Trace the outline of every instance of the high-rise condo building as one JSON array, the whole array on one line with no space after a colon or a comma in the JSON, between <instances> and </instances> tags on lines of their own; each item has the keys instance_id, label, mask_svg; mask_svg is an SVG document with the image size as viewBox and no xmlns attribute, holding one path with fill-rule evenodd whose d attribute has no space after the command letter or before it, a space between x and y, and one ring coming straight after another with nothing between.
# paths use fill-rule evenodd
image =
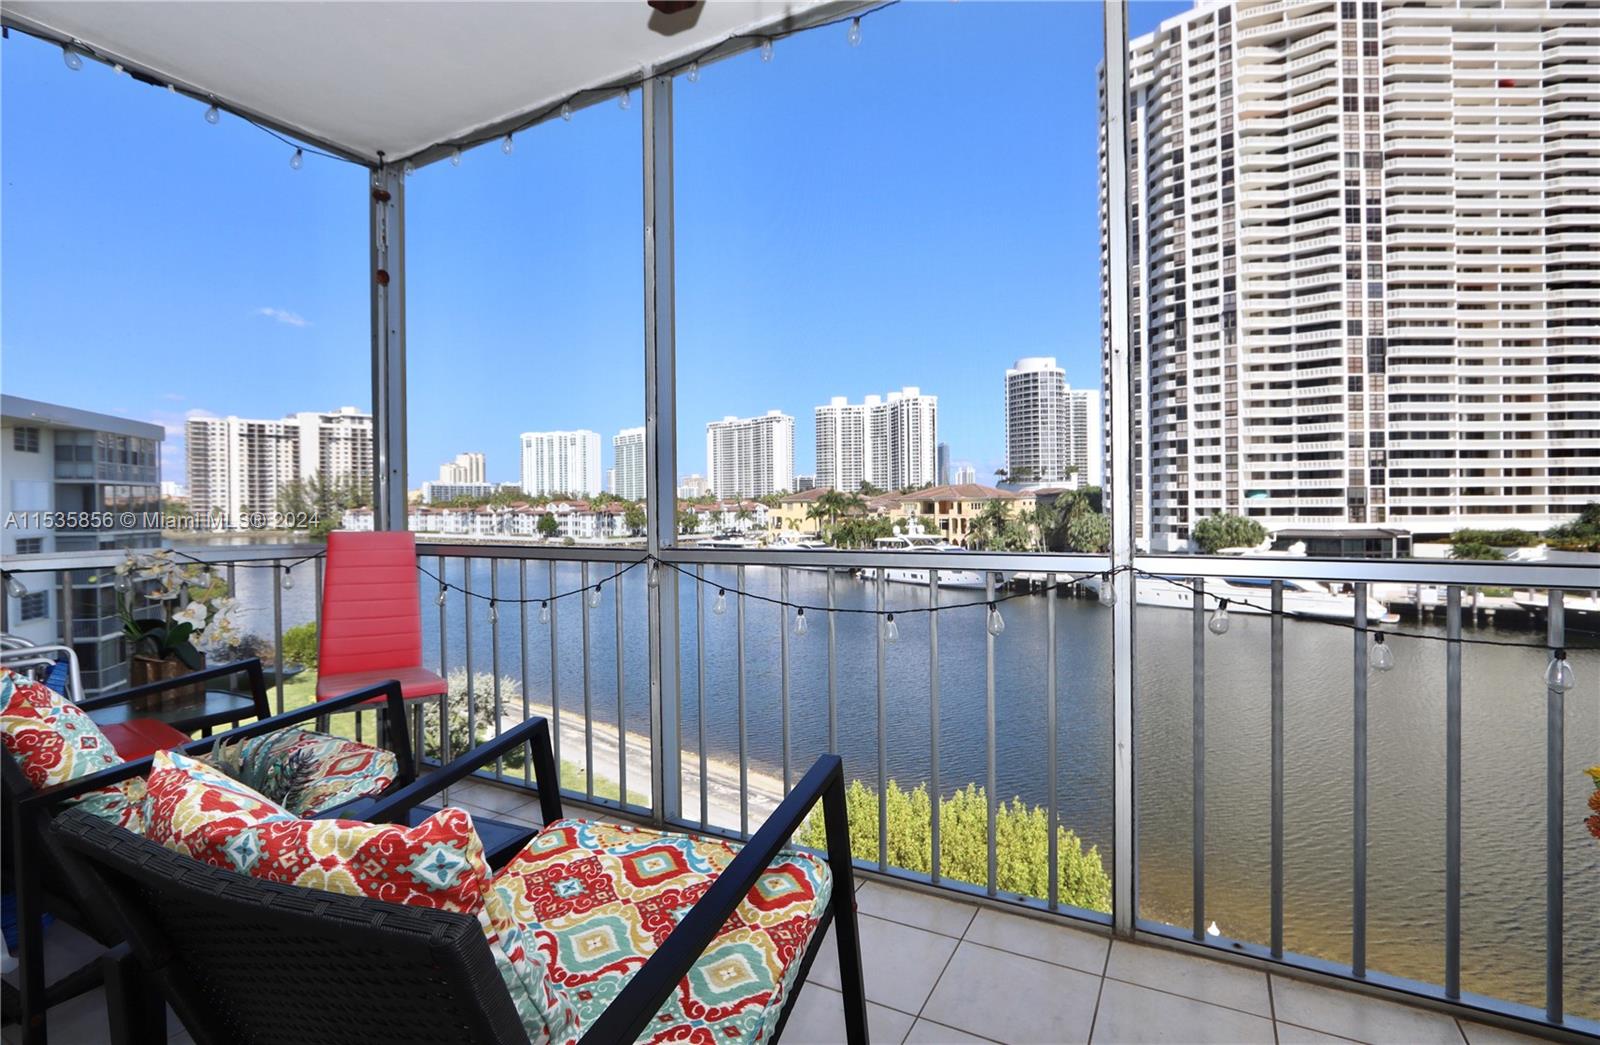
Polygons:
<instances>
[{"instance_id":1,"label":"high-rise condo building","mask_svg":"<svg viewBox=\"0 0 1600 1045\"><path fill-rule=\"evenodd\" d=\"M1438 535L1463 526L1542 528L1569 518L1593 497L1600 447L1592 405L1600 386L1594 361L1600 326L1600 193L1594 178L1600 147L1593 130L1600 109L1600 7L1549 0L1490 6L1441 1L1241 2L1189 11L1130 43L1131 343L1137 536L1158 551L1185 547L1194 521L1221 511L1254 516L1271 529L1379 525ZM1102 87L1102 268L1106 267L1104 91Z\"/></svg>"},{"instance_id":2,"label":"high-rise condo building","mask_svg":"<svg viewBox=\"0 0 1600 1045\"><path fill-rule=\"evenodd\" d=\"M1100 400L1099 391L1071 389L1054 357L1028 357L1019 360L1005 374L1005 401L1006 471L1012 483L1041 484L1098 485L1102 466Z\"/></svg>"},{"instance_id":3,"label":"high-rise condo building","mask_svg":"<svg viewBox=\"0 0 1600 1045\"><path fill-rule=\"evenodd\" d=\"M962 485L973 484L977 482L977 473L974 465L963 463L957 465L952 469L951 482L955 485Z\"/></svg>"},{"instance_id":4,"label":"high-rise condo building","mask_svg":"<svg viewBox=\"0 0 1600 1045\"><path fill-rule=\"evenodd\" d=\"M870 394L862 404L850 404L845 397L833 397L828 405L815 407L817 485L853 493L866 482L881 489L892 490L935 483L937 475L937 396L923 395L917 387L907 387L882 397Z\"/></svg>"},{"instance_id":5,"label":"high-rise condo building","mask_svg":"<svg viewBox=\"0 0 1600 1045\"><path fill-rule=\"evenodd\" d=\"M613 493L620 498L632 501L643 501L646 497L646 471L645 430L643 426L619 431L613 438L615 480Z\"/></svg>"},{"instance_id":6,"label":"high-rise condo building","mask_svg":"<svg viewBox=\"0 0 1600 1045\"><path fill-rule=\"evenodd\" d=\"M720 421L707 423L707 480L712 493L720 497L753 497L792 490L794 481L794 418L775 409L762 416L742 419L729 416Z\"/></svg>"},{"instance_id":7,"label":"high-rise condo building","mask_svg":"<svg viewBox=\"0 0 1600 1045\"><path fill-rule=\"evenodd\" d=\"M941 485L947 485L950 481L950 469L951 457L949 444L941 441L937 444L936 459L936 484Z\"/></svg>"},{"instance_id":8,"label":"high-rise condo building","mask_svg":"<svg viewBox=\"0 0 1600 1045\"><path fill-rule=\"evenodd\" d=\"M528 432L521 434L521 487L529 496L551 496L565 494L588 497L601 492L601 445L599 433L588 430Z\"/></svg>"},{"instance_id":9,"label":"high-rise condo building","mask_svg":"<svg viewBox=\"0 0 1600 1045\"><path fill-rule=\"evenodd\" d=\"M278 420L236 418L189 418L186 424L186 453L192 512L211 513L231 528L240 526L240 516L276 510L280 491L290 483L318 479L335 484L352 483L371 488L374 456L372 417L352 406L329 412L300 412Z\"/></svg>"},{"instance_id":10,"label":"high-rise condo building","mask_svg":"<svg viewBox=\"0 0 1600 1045\"><path fill-rule=\"evenodd\" d=\"M465 452L457 455L453 461L440 465L438 483L450 485L481 484L486 482L485 455L480 452Z\"/></svg>"}]
</instances>

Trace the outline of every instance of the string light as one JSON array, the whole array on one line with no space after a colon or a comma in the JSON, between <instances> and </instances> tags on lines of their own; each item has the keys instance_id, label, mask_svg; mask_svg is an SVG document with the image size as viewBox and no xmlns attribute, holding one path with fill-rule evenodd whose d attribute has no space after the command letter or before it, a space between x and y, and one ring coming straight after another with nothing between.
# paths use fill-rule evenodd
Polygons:
<instances>
[{"instance_id":1,"label":"string light","mask_svg":"<svg viewBox=\"0 0 1600 1045\"><path fill-rule=\"evenodd\" d=\"M497 623L499 618L496 599L491 599L488 612L488 618L491 623Z\"/></svg>"},{"instance_id":2,"label":"string light","mask_svg":"<svg viewBox=\"0 0 1600 1045\"><path fill-rule=\"evenodd\" d=\"M571 122L573 115L573 111L570 103L564 102L561 107L560 112L561 118L567 122Z\"/></svg>"},{"instance_id":3,"label":"string light","mask_svg":"<svg viewBox=\"0 0 1600 1045\"><path fill-rule=\"evenodd\" d=\"M509 156L513 154L514 150L514 145L513 136L508 133L502 140L501 150L505 156Z\"/></svg>"},{"instance_id":4,"label":"string light","mask_svg":"<svg viewBox=\"0 0 1600 1045\"><path fill-rule=\"evenodd\" d=\"M68 69L75 72L81 70L83 66L83 59L77 50L69 46L64 46L62 49L64 63Z\"/></svg>"},{"instance_id":5,"label":"string light","mask_svg":"<svg viewBox=\"0 0 1600 1045\"><path fill-rule=\"evenodd\" d=\"M214 125L218 124L220 119L220 110L214 103L205 110L204 117L205 121L209 124Z\"/></svg>"},{"instance_id":6,"label":"string light","mask_svg":"<svg viewBox=\"0 0 1600 1045\"><path fill-rule=\"evenodd\" d=\"M628 110L630 106L630 91L625 87L620 94L618 104L620 109L624 110Z\"/></svg>"},{"instance_id":7,"label":"string light","mask_svg":"<svg viewBox=\"0 0 1600 1045\"><path fill-rule=\"evenodd\" d=\"M991 636L998 636L1004 631L1005 623L995 602L989 602L988 607L987 630Z\"/></svg>"},{"instance_id":8,"label":"string light","mask_svg":"<svg viewBox=\"0 0 1600 1045\"><path fill-rule=\"evenodd\" d=\"M282 590L293 590L294 583L292 571L292 565L284 565L283 570Z\"/></svg>"},{"instance_id":9,"label":"string light","mask_svg":"<svg viewBox=\"0 0 1600 1045\"><path fill-rule=\"evenodd\" d=\"M113 68L114 72L119 75L123 75L126 73L124 66L119 63L114 63Z\"/></svg>"},{"instance_id":10,"label":"string light","mask_svg":"<svg viewBox=\"0 0 1600 1045\"><path fill-rule=\"evenodd\" d=\"M462 160L462 151L460 147L456 147L452 149L450 160L452 167L459 167Z\"/></svg>"},{"instance_id":11,"label":"string light","mask_svg":"<svg viewBox=\"0 0 1600 1045\"><path fill-rule=\"evenodd\" d=\"M1207 628L1212 634L1220 636L1227 633L1232 623L1226 610L1230 600L1220 599L1217 607L1207 624Z\"/></svg>"},{"instance_id":12,"label":"string light","mask_svg":"<svg viewBox=\"0 0 1600 1045\"><path fill-rule=\"evenodd\" d=\"M301 170L303 162L303 149L296 148L290 159L289 164L292 170Z\"/></svg>"},{"instance_id":13,"label":"string light","mask_svg":"<svg viewBox=\"0 0 1600 1045\"><path fill-rule=\"evenodd\" d=\"M891 612L886 614L884 622L884 637L887 642L895 642L898 638L898 628L896 623L894 614Z\"/></svg>"},{"instance_id":14,"label":"string light","mask_svg":"<svg viewBox=\"0 0 1600 1045\"><path fill-rule=\"evenodd\" d=\"M7 594L11 597L19 600L29 594L28 588L24 585L13 575L8 574L5 579L5 586Z\"/></svg>"},{"instance_id":15,"label":"string light","mask_svg":"<svg viewBox=\"0 0 1600 1045\"><path fill-rule=\"evenodd\" d=\"M408 159L403 166L403 175L408 178L414 175L415 171L415 165Z\"/></svg>"},{"instance_id":16,"label":"string light","mask_svg":"<svg viewBox=\"0 0 1600 1045\"><path fill-rule=\"evenodd\" d=\"M551 611L548 601L541 601L538 618L540 625L549 625L551 617Z\"/></svg>"},{"instance_id":17,"label":"string light","mask_svg":"<svg viewBox=\"0 0 1600 1045\"><path fill-rule=\"evenodd\" d=\"M850 26L847 32L847 38L848 42L851 47L859 47L862 38L861 21L859 15L851 20Z\"/></svg>"},{"instance_id":18,"label":"string light","mask_svg":"<svg viewBox=\"0 0 1600 1045\"><path fill-rule=\"evenodd\" d=\"M808 625L804 607L798 607L794 627L794 632L796 636L802 637L806 635L808 630Z\"/></svg>"},{"instance_id":19,"label":"string light","mask_svg":"<svg viewBox=\"0 0 1600 1045\"><path fill-rule=\"evenodd\" d=\"M1384 634L1380 631L1375 634L1374 645L1369 658L1370 665L1375 671L1385 672L1393 669L1394 661L1392 649L1386 644Z\"/></svg>"},{"instance_id":20,"label":"string light","mask_svg":"<svg viewBox=\"0 0 1600 1045\"><path fill-rule=\"evenodd\" d=\"M589 596L588 603L591 608L597 608L600 604L602 587L601 583L596 583L593 588Z\"/></svg>"},{"instance_id":21,"label":"string light","mask_svg":"<svg viewBox=\"0 0 1600 1045\"><path fill-rule=\"evenodd\" d=\"M1113 607L1116 601L1116 593L1112 575L1108 573L1101 576L1099 587L1098 599L1102 606Z\"/></svg>"},{"instance_id":22,"label":"string light","mask_svg":"<svg viewBox=\"0 0 1600 1045\"><path fill-rule=\"evenodd\" d=\"M713 605L713 613L720 616L726 613L726 590L720 587Z\"/></svg>"},{"instance_id":23,"label":"string light","mask_svg":"<svg viewBox=\"0 0 1600 1045\"><path fill-rule=\"evenodd\" d=\"M652 559L649 565L647 575L647 586L653 589L658 587L660 582L659 564L656 560Z\"/></svg>"},{"instance_id":24,"label":"string light","mask_svg":"<svg viewBox=\"0 0 1600 1045\"><path fill-rule=\"evenodd\" d=\"M1575 673L1568 659L1566 648L1556 648L1552 654L1544 675L1545 684L1548 688L1564 693L1574 688L1576 682Z\"/></svg>"},{"instance_id":25,"label":"string light","mask_svg":"<svg viewBox=\"0 0 1600 1045\"><path fill-rule=\"evenodd\" d=\"M698 61L691 61L687 74L687 80L691 83L697 83L700 78L700 66Z\"/></svg>"},{"instance_id":26,"label":"string light","mask_svg":"<svg viewBox=\"0 0 1600 1045\"><path fill-rule=\"evenodd\" d=\"M768 62L772 61L774 50L773 41L769 38L762 40L760 51L761 61Z\"/></svg>"},{"instance_id":27,"label":"string light","mask_svg":"<svg viewBox=\"0 0 1600 1045\"><path fill-rule=\"evenodd\" d=\"M116 575L113 585L114 589L120 593L127 594L133 589L134 585L132 579L127 573Z\"/></svg>"},{"instance_id":28,"label":"string light","mask_svg":"<svg viewBox=\"0 0 1600 1045\"><path fill-rule=\"evenodd\" d=\"M436 599L436 605L442 608L446 605L447 599L447 587L441 584Z\"/></svg>"}]
</instances>

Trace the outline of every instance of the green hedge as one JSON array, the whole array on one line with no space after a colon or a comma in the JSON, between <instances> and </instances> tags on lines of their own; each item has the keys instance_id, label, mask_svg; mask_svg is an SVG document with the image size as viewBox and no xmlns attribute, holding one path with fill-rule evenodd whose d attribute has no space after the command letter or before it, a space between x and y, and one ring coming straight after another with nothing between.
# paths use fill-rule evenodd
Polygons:
<instances>
[{"instance_id":1,"label":"green hedge","mask_svg":"<svg viewBox=\"0 0 1600 1045\"><path fill-rule=\"evenodd\" d=\"M998 807L996 821L998 889L1043 899L1048 894L1047 810L1015 799ZM987 799L985 790L974 784L940 800L940 876L980 886L987 883ZM892 866L924 874L931 871L931 800L924 784L907 791L890 779L887 792L888 832L887 861ZM1101 912L1110 912L1111 883L1096 846L1086 847L1073 831L1057 826L1059 894L1063 903ZM878 861L878 793L857 779L846 788L852 852L859 861ZM826 845L825 828L820 814L814 814L796 837L797 843L822 850Z\"/></svg>"}]
</instances>

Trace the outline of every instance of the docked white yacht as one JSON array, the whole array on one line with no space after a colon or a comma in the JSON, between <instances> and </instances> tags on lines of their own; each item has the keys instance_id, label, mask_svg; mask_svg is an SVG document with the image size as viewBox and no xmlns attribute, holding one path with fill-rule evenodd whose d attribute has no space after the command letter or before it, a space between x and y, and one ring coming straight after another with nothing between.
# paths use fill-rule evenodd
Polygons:
<instances>
[{"instance_id":1,"label":"docked white yacht","mask_svg":"<svg viewBox=\"0 0 1600 1045\"><path fill-rule=\"evenodd\" d=\"M1317 581L1283 579L1283 608L1287 614L1354 621L1356 601L1352 594L1338 591ZM1220 599L1229 599L1229 612L1239 614L1270 614L1272 580L1268 578L1233 577L1221 578L1211 577L1204 580L1205 606L1212 609ZM1189 577L1138 577L1134 580L1137 605L1191 610L1195 596L1188 586L1194 582ZM1392 623L1400 618L1369 594L1365 604L1369 623ZM1102 578L1091 576L1080 581L1084 586L1098 593Z\"/></svg>"},{"instance_id":2,"label":"docked white yacht","mask_svg":"<svg viewBox=\"0 0 1600 1045\"><path fill-rule=\"evenodd\" d=\"M934 535L916 534L904 534L880 538L875 541L876 549L886 551L940 552L962 554L965 550ZM958 568L948 569L941 567L938 571L938 585L942 588L974 589L981 590L985 588L985 572ZM887 566L880 569L886 580L893 582L925 585L929 584L929 569ZM996 571L994 577L997 586L1004 584L1004 576ZM868 569L863 571L863 575L871 578L878 570Z\"/></svg>"}]
</instances>

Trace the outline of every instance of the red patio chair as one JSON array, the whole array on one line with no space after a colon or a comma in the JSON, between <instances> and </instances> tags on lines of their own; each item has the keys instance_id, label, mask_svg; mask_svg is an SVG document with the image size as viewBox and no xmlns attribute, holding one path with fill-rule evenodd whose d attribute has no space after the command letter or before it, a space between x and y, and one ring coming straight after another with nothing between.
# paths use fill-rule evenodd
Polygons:
<instances>
[{"instance_id":1,"label":"red patio chair","mask_svg":"<svg viewBox=\"0 0 1600 1045\"><path fill-rule=\"evenodd\" d=\"M423 667L418 577L414 539L410 532L334 532L329 535L322 600L316 697L320 701L390 679L398 680L407 702L446 694L448 685L440 675Z\"/></svg>"}]
</instances>

